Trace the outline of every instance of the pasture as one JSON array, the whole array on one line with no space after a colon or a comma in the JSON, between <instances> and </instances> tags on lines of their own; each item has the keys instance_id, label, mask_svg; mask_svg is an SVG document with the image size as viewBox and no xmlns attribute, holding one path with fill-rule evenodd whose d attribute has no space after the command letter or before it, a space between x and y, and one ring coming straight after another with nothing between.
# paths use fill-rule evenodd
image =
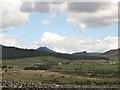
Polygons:
<instances>
[{"instance_id":1,"label":"pasture","mask_svg":"<svg viewBox=\"0 0 120 90\"><path fill-rule=\"evenodd\" d=\"M53 57L38 57L34 58L28 58L9 60L4 60L2 66L3 64L3 80L16 80L21 81L21 80L26 82L35 83L40 83L55 84L62 85L66 84L69 85L83 85L102 86L114 86L112 87L120 86L118 80L118 62L115 60L76 60L70 60ZM28 70L23 70L27 67ZM48 67L44 69L43 67Z\"/></svg>"}]
</instances>

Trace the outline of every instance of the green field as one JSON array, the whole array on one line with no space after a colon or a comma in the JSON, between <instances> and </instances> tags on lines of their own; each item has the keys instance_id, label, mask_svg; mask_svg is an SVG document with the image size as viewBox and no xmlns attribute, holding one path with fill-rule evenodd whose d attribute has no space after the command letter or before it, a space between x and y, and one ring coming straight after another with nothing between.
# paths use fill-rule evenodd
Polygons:
<instances>
[{"instance_id":1,"label":"green field","mask_svg":"<svg viewBox=\"0 0 120 90\"><path fill-rule=\"evenodd\" d=\"M102 85L119 86L118 77L117 79L118 71L118 61L114 60L70 60L53 57L38 57L34 58L28 58L9 60L5 60L2 62L3 68L3 79L8 80L25 80L23 81L38 83L38 82L47 83L67 84L84 85ZM27 66L27 69L31 68L34 70L24 70Z\"/></svg>"}]
</instances>

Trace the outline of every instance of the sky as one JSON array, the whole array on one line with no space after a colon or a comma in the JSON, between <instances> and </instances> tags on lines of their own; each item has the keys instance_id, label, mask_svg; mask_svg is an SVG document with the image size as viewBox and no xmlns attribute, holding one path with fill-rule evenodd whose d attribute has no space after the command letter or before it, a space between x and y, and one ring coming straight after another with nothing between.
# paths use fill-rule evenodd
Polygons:
<instances>
[{"instance_id":1,"label":"sky","mask_svg":"<svg viewBox=\"0 0 120 90\"><path fill-rule=\"evenodd\" d=\"M69 53L85 51L90 52L104 52L111 49L117 49L118 47L118 8L117 4L118 4L117 0L116 0L109 2L103 1L105 2L68 2L70 1L64 2L66 1L58 2L38 2L38 0L35 0L31 2L25 2L18 0L11 2L7 0L4 1L6 2L2 2L2 5L0 5L2 9L2 13L0 18L2 19L2 24L0 28L0 33L1 38L0 40L0 44L7 46L12 46L21 48L34 49L45 46L55 51L65 53Z\"/></svg>"}]
</instances>

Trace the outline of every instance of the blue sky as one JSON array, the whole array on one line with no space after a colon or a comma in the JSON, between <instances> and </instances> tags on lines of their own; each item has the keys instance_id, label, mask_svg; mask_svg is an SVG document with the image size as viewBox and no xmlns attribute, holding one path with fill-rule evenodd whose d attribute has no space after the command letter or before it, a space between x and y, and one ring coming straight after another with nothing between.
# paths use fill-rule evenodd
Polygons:
<instances>
[{"instance_id":1,"label":"blue sky","mask_svg":"<svg viewBox=\"0 0 120 90\"><path fill-rule=\"evenodd\" d=\"M66 17L61 14L60 12L56 12L56 15L54 17L49 14L39 13L32 13L29 18L29 20L26 24L21 27L15 28L7 29L5 29L9 31L5 34L9 36L14 35L22 35L20 36L25 37L23 41L27 43L32 43L39 39L43 33L48 31L56 33L63 36L72 37L76 37L87 38L95 40L98 39L102 39L108 36L113 36L117 37L118 35L118 29L117 24L114 24L110 26L108 26L97 28L87 28L83 31L79 30L81 29L75 26L70 23L66 22ZM42 20L46 20L44 19L50 20L50 25L46 26L41 23Z\"/></svg>"},{"instance_id":2,"label":"blue sky","mask_svg":"<svg viewBox=\"0 0 120 90\"><path fill-rule=\"evenodd\" d=\"M98 9L102 7L98 5L100 7L94 6L92 7L94 7L96 11L92 10L94 11L89 12L85 11L87 13L80 12L79 9L79 5L78 6L73 3L70 3L69 7L67 7L68 9L63 8L59 10L53 10L54 13L44 12L42 11L47 11L42 8L43 7L45 7L43 5L38 7L41 8L39 11L30 11L32 12L27 11L28 7L26 9L24 6L24 9L30 14L28 15L25 13L27 12L19 11L20 14L21 12L21 15L17 17L20 18L18 17L22 18L17 22L21 23L22 19L26 19L26 20L23 25L17 26L13 27L15 28L10 28L8 27L3 29L4 32L4 30L8 31L6 32L1 33L6 37L11 37L11 39L19 38L17 39L19 40L14 42L16 42L16 45L10 45L8 42L8 46L16 46L18 45L20 47L29 47L23 45L31 45L30 48L32 48L32 45L36 46L36 48L40 46L46 46L54 50L58 50L60 52L70 52L87 50L88 51L94 51L93 48L89 49L90 48L81 46L80 47L79 49L79 45L77 46L73 44L73 47L78 47L78 49L71 49L71 47L65 47L70 44L76 40L75 44L77 43L80 44L84 42L85 46L87 42L89 42L95 44L98 42L97 40L104 43L104 44L101 48L99 44L98 47L94 50L99 52L114 48L117 48L116 45L117 42L114 43L116 44L112 46L111 47L111 43L112 45L115 38L115 41L118 36L118 27L116 21L115 23L116 18L113 18L116 14L116 12L111 13L111 9L112 10L113 10L113 6L109 11L109 8L100 12ZM104 45L108 45L105 43L106 37L109 42L111 41L109 48L105 49L104 46ZM62 46L56 44L56 40L61 43L64 43L65 41L65 45L64 46L60 45ZM107 14L103 14L103 12L107 12L112 14L110 16L108 15L108 17L111 17L111 18L107 18L107 15ZM54 37L52 39L56 38L55 39L53 43L49 38L49 36L51 36ZM82 31L81 29L81 24L87 26ZM75 8L73 7L77 7L78 11L78 12L75 13L74 10ZM13 17L12 16L11 22L10 27L12 27L12 23L14 24L15 22L12 22L12 21ZM85 10L90 8L84 7L80 7L81 8L85 9ZM101 17L99 16L93 16L97 14L97 13L101 15ZM68 38L71 42L66 43L68 42L64 40L68 40ZM62 6L62 4L58 4L59 8ZM48 40L47 42L41 40L44 38L43 40ZM22 17L23 13L25 17L25 18ZM71 20L68 23L67 19ZM37 45L33 45L36 43L37 43ZM64 7L66 5L64 4L63 4ZM17 20L15 19L13 20L13 21ZM15 13L12 14L16 13L18 12L13 12ZM111 37L111 38L109 37L110 35ZM94 45L91 46L94 47ZM45 35L50 35L48 36ZM72 50L67 50L70 49ZM71 8L71 12L70 10ZM91 14L91 18L90 16Z\"/></svg>"}]
</instances>

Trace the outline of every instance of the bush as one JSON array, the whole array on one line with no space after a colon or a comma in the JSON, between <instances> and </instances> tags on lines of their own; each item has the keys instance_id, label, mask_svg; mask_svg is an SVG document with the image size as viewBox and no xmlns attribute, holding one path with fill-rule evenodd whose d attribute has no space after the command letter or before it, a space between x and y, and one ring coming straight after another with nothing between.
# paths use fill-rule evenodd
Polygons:
<instances>
[{"instance_id":1,"label":"bush","mask_svg":"<svg viewBox=\"0 0 120 90\"><path fill-rule=\"evenodd\" d=\"M50 66L44 65L39 65L41 66L36 66L26 67L22 70L46 70L50 69Z\"/></svg>"}]
</instances>

